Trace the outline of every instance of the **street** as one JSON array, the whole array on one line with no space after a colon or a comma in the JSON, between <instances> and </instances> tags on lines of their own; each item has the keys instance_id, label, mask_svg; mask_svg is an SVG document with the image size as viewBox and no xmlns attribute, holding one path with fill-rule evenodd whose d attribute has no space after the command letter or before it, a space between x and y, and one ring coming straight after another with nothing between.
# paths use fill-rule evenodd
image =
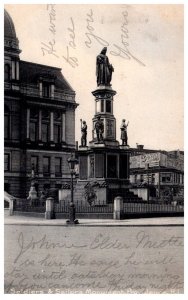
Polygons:
<instances>
[{"instance_id":1,"label":"street","mask_svg":"<svg viewBox=\"0 0 188 300\"><path fill-rule=\"evenodd\" d=\"M117 227L97 226L90 227L86 226L74 226L76 227L59 226L55 223L51 225L35 224L29 224L29 217L27 224L9 224L5 225L5 293L109 293L183 293L183 226L144 226L140 225L131 227L122 226Z\"/></svg>"}]
</instances>

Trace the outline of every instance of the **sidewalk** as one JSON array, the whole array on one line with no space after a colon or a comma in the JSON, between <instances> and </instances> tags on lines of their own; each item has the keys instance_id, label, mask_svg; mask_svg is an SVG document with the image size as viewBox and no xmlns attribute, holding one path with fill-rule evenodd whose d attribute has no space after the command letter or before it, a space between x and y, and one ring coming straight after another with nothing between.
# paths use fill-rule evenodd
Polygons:
<instances>
[{"instance_id":1,"label":"sidewalk","mask_svg":"<svg viewBox=\"0 0 188 300\"><path fill-rule=\"evenodd\" d=\"M100 226L104 227L115 226L122 226L126 227L137 226L184 226L184 217L162 217L158 218L151 218L129 219L120 220L106 219L79 219L79 224L75 225L78 226L88 226L86 227L93 226ZM66 221L65 219L57 219L47 220L43 218L39 218L20 216L10 216L8 215L8 211L5 211L5 215L4 222L5 225L23 225L27 226L31 225L36 226L67 226Z\"/></svg>"}]
</instances>

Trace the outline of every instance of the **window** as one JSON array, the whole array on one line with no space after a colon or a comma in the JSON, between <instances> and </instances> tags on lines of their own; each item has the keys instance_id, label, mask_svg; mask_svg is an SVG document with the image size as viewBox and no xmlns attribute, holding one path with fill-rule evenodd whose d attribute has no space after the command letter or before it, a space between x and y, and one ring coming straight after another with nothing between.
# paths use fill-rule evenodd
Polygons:
<instances>
[{"instance_id":1,"label":"window","mask_svg":"<svg viewBox=\"0 0 188 300\"><path fill-rule=\"evenodd\" d=\"M60 112L56 111L54 111L54 142L56 143L60 143L61 141L61 136L62 120L62 114Z\"/></svg>"},{"instance_id":2,"label":"window","mask_svg":"<svg viewBox=\"0 0 188 300\"><path fill-rule=\"evenodd\" d=\"M162 182L164 183L167 182L165 183L171 182L171 174L167 173L166 174L162 174Z\"/></svg>"},{"instance_id":3,"label":"window","mask_svg":"<svg viewBox=\"0 0 188 300\"><path fill-rule=\"evenodd\" d=\"M36 142L37 136L37 125L35 121L30 121L30 140L34 142L35 140Z\"/></svg>"},{"instance_id":4,"label":"window","mask_svg":"<svg viewBox=\"0 0 188 300\"><path fill-rule=\"evenodd\" d=\"M48 110L43 110L42 113L42 141L46 143L49 141L49 133L50 115Z\"/></svg>"},{"instance_id":5,"label":"window","mask_svg":"<svg viewBox=\"0 0 188 300\"><path fill-rule=\"evenodd\" d=\"M31 156L31 168L34 168L34 172L37 173L38 173L38 157L36 156Z\"/></svg>"},{"instance_id":6,"label":"window","mask_svg":"<svg viewBox=\"0 0 188 300\"><path fill-rule=\"evenodd\" d=\"M143 176L143 174L141 174L140 177L140 182L143 182L144 181Z\"/></svg>"},{"instance_id":7,"label":"window","mask_svg":"<svg viewBox=\"0 0 188 300\"><path fill-rule=\"evenodd\" d=\"M10 171L10 154L4 154L4 171Z\"/></svg>"},{"instance_id":8,"label":"window","mask_svg":"<svg viewBox=\"0 0 188 300\"><path fill-rule=\"evenodd\" d=\"M45 175L49 175L50 171L50 157L43 157L43 174Z\"/></svg>"},{"instance_id":9,"label":"window","mask_svg":"<svg viewBox=\"0 0 188 300\"><path fill-rule=\"evenodd\" d=\"M60 157L56 157L55 160L55 174L56 176L60 176L61 174L61 158Z\"/></svg>"},{"instance_id":10,"label":"window","mask_svg":"<svg viewBox=\"0 0 188 300\"><path fill-rule=\"evenodd\" d=\"M9 64L5 64L4 69L4 81L10 81L10 65Z\"/></svg>"},{"instance_id":11,"label":"window","mask_svg":"<svg viewBox=\"0 0 188 300\"><path fill-rule=\"evenodd\" d=\"M6 139L10 139L10 114L9 110L7 106L5 106L4 113L4 138Z\"/></svg>"},{"instance_id":12,"label":"window","mask_svg":"<svg viewBox=\"0 0 188 300\"><path fill-rule=\"evenodd\" d=\"M59 124L54 124L54 141L55 143L59 143L61 140L61 125Z\"/></svg>"},{"instance_id":13,"label":"window","mask_svg":"<svg viewBox=\"0 0 188 300\"><path fill-rule=\"evenodd\" d=\"M33 143L34 142L37 140L37 131L38 125L37 127L38 121L38 113L37 109L33 108L31 109L30 110L30 139Z\"/></svg>"},{"instance_id":14,"label":"window","mask_svg":"<svg viewBox=\"0 0 188 300\"><path fill-rule=\"evenodd\" d=\"M42 141L46 143L47 142L49 141L49 124L47 123L42 123Z\"/></svg>"},{"instance_id":15,"label":"window","mask_svg":"<svg viewBox=\"0 0 188 300\"><path fill-rule=\"evenodd\" d=\"M50 93L51 91L51 87L49 83L45 82L43 82L42 85L42 93L43 97L47 97L47 98L51 97L51 93Z\"/></svg>"}]
</instances>

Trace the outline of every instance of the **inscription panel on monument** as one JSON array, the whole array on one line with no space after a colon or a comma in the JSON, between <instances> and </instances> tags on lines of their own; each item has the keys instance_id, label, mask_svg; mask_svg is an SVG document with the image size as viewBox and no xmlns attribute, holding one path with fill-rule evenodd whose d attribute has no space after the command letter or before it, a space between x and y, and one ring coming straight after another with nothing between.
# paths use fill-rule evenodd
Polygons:
<instances>
[{"instance_id":1,"label":"inscription panel on monument","mask_svg":"<svg viewBox=\"0 0 188 300\"><path fill-rule=\"evenodd\" d=\"M120 174L120 178L128 179L129 175L129 156L126 154L122 154L124 155L120 155L119 166Z\"/></svg>"},{"instance_id":2,"label":"inscription panel on monument","mask_svg":"<svg viewBox=\"0 0 188 300\"><path fill-rule=\"evenodd\" d=\"M107 131L106 129L107 134L107 138L115 138L114 133L115 132L114 129L114 120L107 119L106 125L107 127Z\"/></svg>"},{"instance_id":3,"label":"inscription panel on monument","mask_svg":"<svg viewBox=\"0 0 188 300\"><path fill-rule=\"evenodd\" d=\"M92 178L94 177L94 155L90 155L89 158L89 177Z\"/></svg>"},{"instance_id":4,"label":"inscription panel on monument","mask_svg":"<svg viewBox=\"0 0 188 300\"><path fill-rule=\"evenodd\" d=\"M80 179L85 180L83 179L87 179L88 164L88 160L87 156L80 156Z\"/></svg>"},{"instance_id":5,"label":"inscription panel on monument","mask_svg":"<svg viewBox=\"0 0 188 300\"><path fill-rule=\"evenodd\" d=\"M110 178L115 178L119 177L117 175L117 156L115 155L107 155L107 177Z\"/></svg>"},{"instance_id":6,"label":"inscription panel on monument","mask_svg":"<svg viewBox=\"0 0 188 300\"><path fill-rule=\"evenodd\" d=\"M95 154L95 176L96 178L100 178L104 177L104 155L102 154Z\"/></svg>"}]
</instances>

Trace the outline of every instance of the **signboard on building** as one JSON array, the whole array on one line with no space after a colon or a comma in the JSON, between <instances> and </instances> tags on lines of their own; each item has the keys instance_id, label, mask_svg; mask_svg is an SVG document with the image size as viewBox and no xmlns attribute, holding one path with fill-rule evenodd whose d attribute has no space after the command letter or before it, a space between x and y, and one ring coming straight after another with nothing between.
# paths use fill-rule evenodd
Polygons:
<instances>
[{"instance_id":1,"label":"signboard on building","mask_svg":"<svg viewBox=\"0 0 188 300\"><path fill-rule=\"evenodd\" d=\"M149 167L153 167L161 165L160 164L161 157L161 153L157 152L155 153L146 153L139 155L130 157L130 168L146 168L146 167L149 163Z\"/></svg>"},{"instance_id":2,"label":"signboard on building","mask_svg":"<svg viewBox=\"0 0 188 300\"><path fill-rule=\"evenodd\" d=\"M151 167L155 167L159 166L169 168L173 168L182 171L184 170L184 161L183 156L173 157L163 153L157 152L153 153L146 153L139 155L131 156L130 159L130 168L132 169L136 169L138 168L145 169L148 165L151 169Z\"/></svg>"}]
</instances>

